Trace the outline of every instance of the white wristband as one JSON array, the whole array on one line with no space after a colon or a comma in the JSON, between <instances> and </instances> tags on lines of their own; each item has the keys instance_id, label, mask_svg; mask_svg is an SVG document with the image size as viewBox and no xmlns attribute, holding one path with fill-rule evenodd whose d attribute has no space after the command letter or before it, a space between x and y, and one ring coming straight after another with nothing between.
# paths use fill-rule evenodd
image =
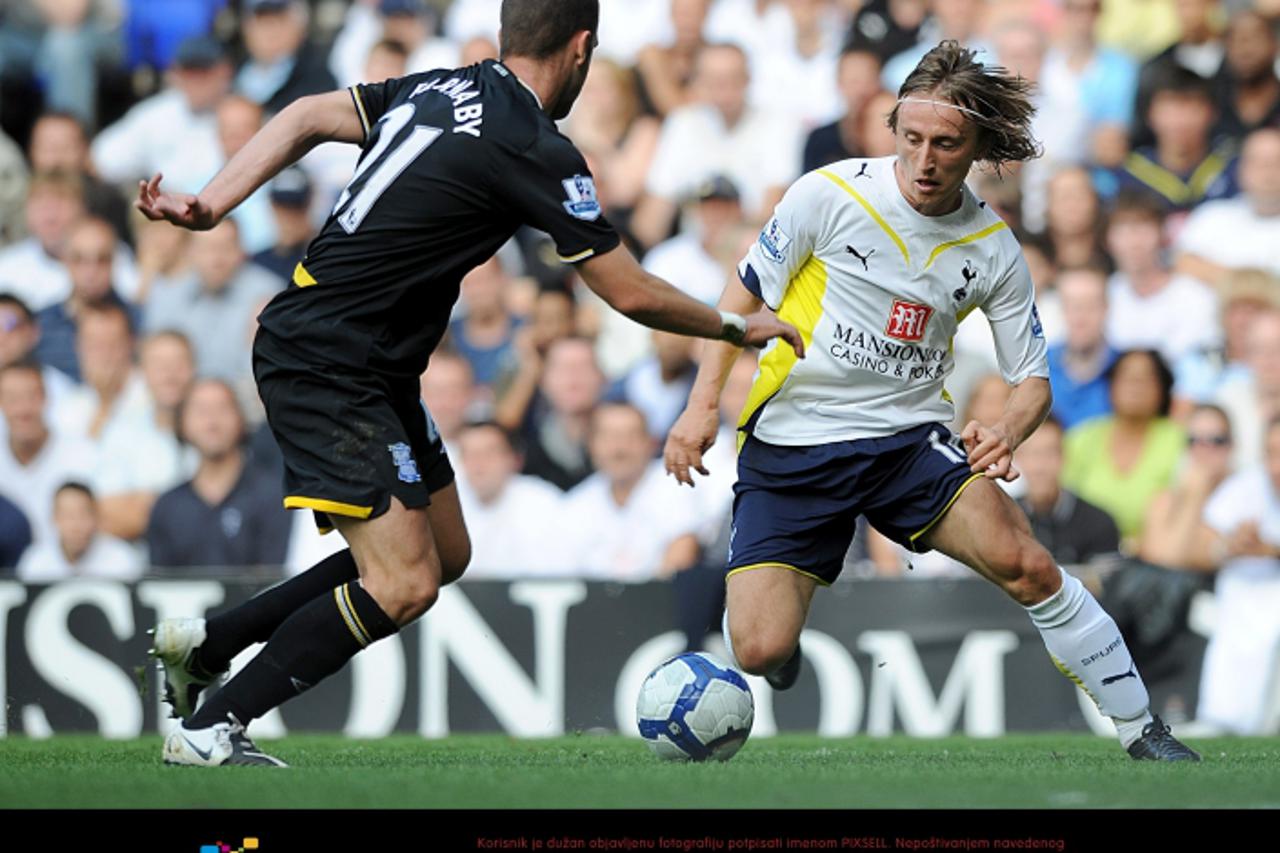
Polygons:
<instances>
[{"instance_id":1,"label":"white wristband","mask_svg":"<svg viewBox=\"0 0 1280 853\"><path fill-rule=\"evenodd\" d=\"M720 338L722 340L741 346L746 337L747 325L745 318L738 314L731 312L719 311L722 324Z\"/></svg>"}]
</instances>

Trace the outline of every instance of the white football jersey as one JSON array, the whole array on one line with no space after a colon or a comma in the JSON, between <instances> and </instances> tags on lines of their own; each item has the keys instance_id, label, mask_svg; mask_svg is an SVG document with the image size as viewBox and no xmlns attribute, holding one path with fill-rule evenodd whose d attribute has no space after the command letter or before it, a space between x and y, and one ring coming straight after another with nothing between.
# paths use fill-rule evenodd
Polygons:
<instances>
[{"instance_id":1,"label":"white football jersey","mask_svg":"<svg viewBox=\"0 0 1280 853\"><path fill-rule=\"evenodd\" d=\"M1043 331L1034 304L1033 285L1019 246L1005 223L964 186L960 209L935 218L917 213L902 195L894 175L895 157L846 160L805 175L791 186L737 270L744 285L802 333L808 357L799 361L790 346L776 338L761 355L758 373L739 424L767 443L794 446L885 436L926 423L952 421L955 409L943 383L954 367L952 342L959 322L979 307L991 323L1000 370L1009 384L1049 375Z\"/></svg>"}]
</instances>

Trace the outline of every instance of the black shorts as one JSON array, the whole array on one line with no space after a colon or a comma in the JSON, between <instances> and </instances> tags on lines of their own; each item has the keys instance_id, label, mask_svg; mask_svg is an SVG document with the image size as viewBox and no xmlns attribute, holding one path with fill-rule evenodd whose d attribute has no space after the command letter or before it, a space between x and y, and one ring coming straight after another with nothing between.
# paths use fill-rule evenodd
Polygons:
<instances>
[{"instance_id":1,"label":"black shorts","mask_svg":"<svg viewBox=\"0 0 1280 853\"><path fill-rule=\"evenodd\" d=\"M431 494L453 483L454 475L442 442L421 400L417 378L399 380L375 374L355 375L348 369L309 364L267 332L260 330L254 342L254 374L269 424L284 459L284 507L291 509L315 510L317 526L332 529L331 514L370 520L388 511L392 495L408 508L428 506Z\"/></svg>"}]
</instances>

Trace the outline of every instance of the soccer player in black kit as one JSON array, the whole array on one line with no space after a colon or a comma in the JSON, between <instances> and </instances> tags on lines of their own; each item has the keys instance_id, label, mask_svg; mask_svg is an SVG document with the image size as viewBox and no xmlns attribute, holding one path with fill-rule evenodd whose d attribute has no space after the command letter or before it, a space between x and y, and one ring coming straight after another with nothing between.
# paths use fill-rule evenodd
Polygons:
<instances>
[{"instance_id":1,"label":"soccer player in black kit","mask_svg":"<svg viewBox=\"0 0 1280 853\"><path fill-rule=\"evenodd\" d=\"M163 665L169 699L182 722L164 741L166 763L211 766L226 764L283 765L257 749L244 731L249 722L339 670L355 653L421 616L435 602L439 587L461 577L471 553L448 460L419 399L418 379L444 332L464 274L487 259L524 223L549 232L564 263L573 263L588 286L616 309L644 325L679 333L757 345L779 335L799 351L804 347L796 330L765 310L747 317L716 311L644 272L603 217L586 161L553 122L567 114L586 79L598 28L599 0L503 0L499 61L429 72L300 99L277 114L197 196L163 193L158 176L140 185L138 207L145 215L194 229L210 228L272 176L320 142L334 140L363 145L359 166L287 288L263 310L253 349L255 378L286 467L286 507L314 510L319 525L338 529L351 547L226 613L203 619L164 619L155 630L155 654ZM197 697L252 643L267 645L238 675L196 708Z\"/></svg>"}]
</instances>

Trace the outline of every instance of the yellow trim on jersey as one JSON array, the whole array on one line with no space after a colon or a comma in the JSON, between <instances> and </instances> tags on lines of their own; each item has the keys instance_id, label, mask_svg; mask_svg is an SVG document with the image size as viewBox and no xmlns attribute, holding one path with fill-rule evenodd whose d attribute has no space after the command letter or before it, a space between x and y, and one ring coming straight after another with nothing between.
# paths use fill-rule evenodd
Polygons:
<instances>
[{"instance_id":1,"label":"yellow trim on jersey","mask_svg":"<svg viewBox=\"0 0 1280 853\"><path fill-rule=\"evenodd\" d=\"M332 514L361 519L368 519L374 509L370 506L362 506L338 502L329 500L302 496L291 495L285 497L283 503L285 509L310 509Z\"/></svg>"},{"instance_id":2,"label":"yellow trim on jersey","mask_svg":"<svg viewBox=\"0 0 1280 853\"><path fill-rule=\"evenodd\" d=\"M913 550L917 539L924 535L936 525L945 515L962 494L973 482L984 477L983 473L975 473L965 480L942 509L934 517L927 525L909 537Z\"/></svg>"},{"instance_id":3,"label":"yellow trim on jersey","mask_svg":"<svg viewBox=\"0 0 1280 853\"><path fill-rule=\"evenodd\" d=\"M368 119L367 113L357 86L354 85L349 88L357 108L358 116L361 122L365 137L367 138L371 129L371 125Z\"/></svg>"},{"instance_id":4,"label":"yellow trim on jersey","mask_svg":"<svg viewBox=\"0 0 1280 853\"><path fill-rule=\"evenodd\" d=\"M764 562L747 565L730 570L726 575L726 581L735 574L761 568L771 567L782 568L812 579L823 586L830 586L831 582L827 581L816 575L798 568L789 564L773 561Z\"/></svg>"},{"instance_id":5,"label":"yellow trim on jersey","mask_svg":"<svg viewBox=\"0 0 1280 853\"><path fill-rule=\"evenodd\" d=\"M292 278L293 283L299 287L308 287L316 284L317 282L305 268L301 262L298 262L294 270Z\"/></svg>"},{"instance_id":6,"label":"yellow trim on jersey","mask_svg":"<svg viewBox=\"0 0 1280 853\"><path fill-rule=\"evenodd\" d=\"M927 270L941 253L951 248L977 241L1007 228L1007 224L1003 221L999 221L975 233L953 240L942 243L933 249L924 267Z\"/></svg>"},{"instance_id":7,"label":"yellow trim on jersey","mask_svg":"<svg viewBox=\"0 0 1280 853\"><path fill-rule=\"evenodd\" d=\"M333 592L339 612L349 630L362 647L368 646L369 640L362 633L354 619L354 612L349 609L348 603L344 600L343 593L345 589L345 585L334 589Z\"/></svg>"},{"instance_id":8,"label":"yellow trim on jersey","mask_svg":"<svg viewBox=\"0 0 1280 853\"><path fill-rule=\"evenodd\" d=\"M821 169L817 172L827 178L853 197L894 242L900 250L906 263L910 264L909 252L904 241L874 207L866 199L844 180L834 173L825 169Z\"/></svg>"},{"instance_id":9,"label":"yellow trim on jersey","mask_svg":"<svg viewBox=\"0 0 1280 853\"><path fill-rule=\"evenodd\" d=\"M777 313L778 318L793 325L800 332L806 349L811 345L813 334L821 318L828 277L825 264L815 256L811 256L790 280ZM757 378L753 384L738 423L740 429L745 426L752 416L780 390L798 361L795 351L783 341L778 341L760 360ZM738 438L739 451L745 439L745 433L740 432Z\"/></svg>"},{"instance_id":10,"label":"yellow trim on jersey","mask_svg":"<svg viewBox=\"0 0 1280 853\"><path fill-rule=\"evenodd\" d=\"M592 248L570 256L565 256L557 255L558 259L563 263L567 263L572 264L588 258L595 254L595 250Z\"/></svg>"}]
</instances>

